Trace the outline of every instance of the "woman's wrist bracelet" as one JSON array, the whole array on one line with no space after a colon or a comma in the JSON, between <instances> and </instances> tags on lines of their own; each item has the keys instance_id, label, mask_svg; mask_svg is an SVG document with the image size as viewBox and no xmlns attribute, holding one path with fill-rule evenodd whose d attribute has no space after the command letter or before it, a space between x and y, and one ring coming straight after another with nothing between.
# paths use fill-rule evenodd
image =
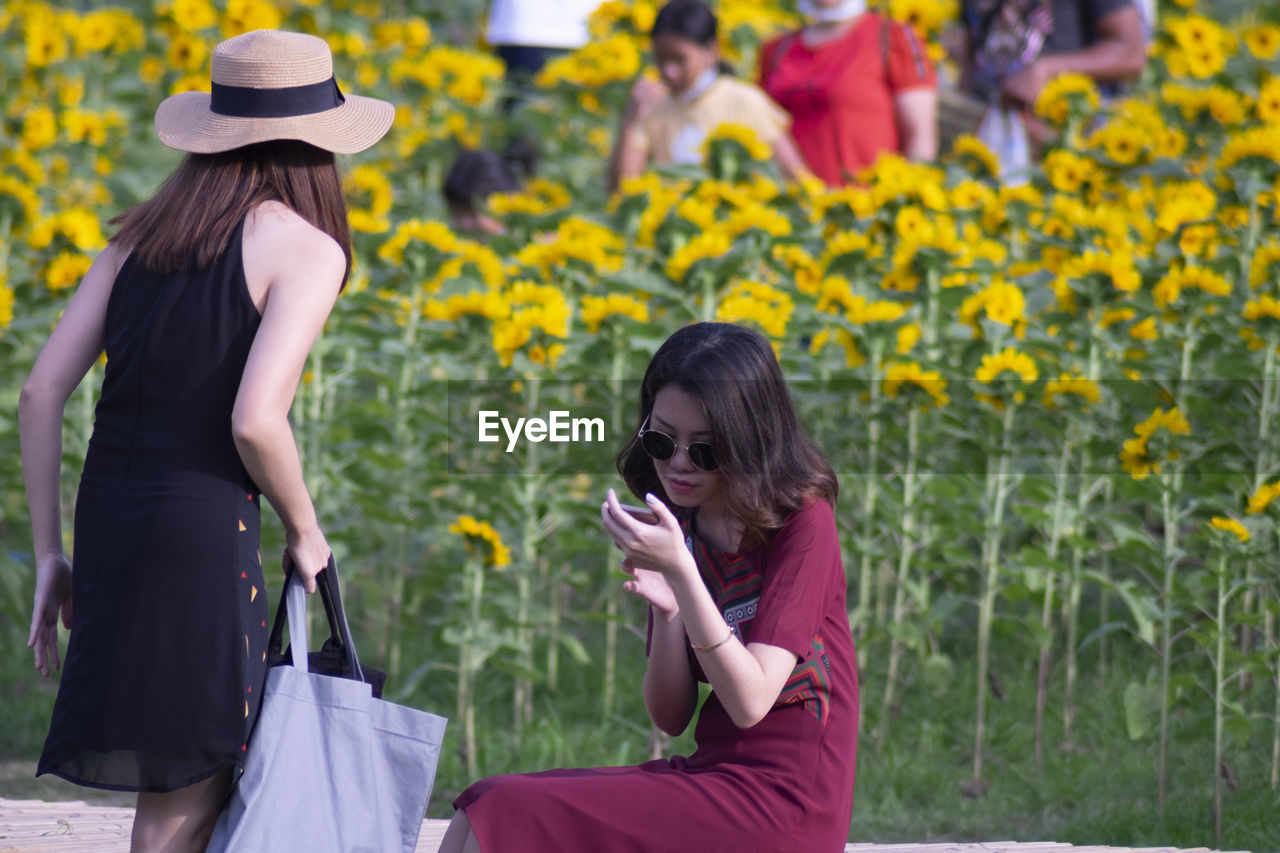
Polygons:
<instances>
[{"instance_id":1,"label":"woman's wrist bracelet","mask_svg":"<svg viewBox=\"0 0 1280 853\"><path fill-rule=\"evenodd\" d=\"M713 651L728 643L733 638L734 634L733 629L729 626L727 634L724 639L716 643L709 645L701 645L690 643L691 647L696 651L707 652Z\"/></svg>"}]
</instances>

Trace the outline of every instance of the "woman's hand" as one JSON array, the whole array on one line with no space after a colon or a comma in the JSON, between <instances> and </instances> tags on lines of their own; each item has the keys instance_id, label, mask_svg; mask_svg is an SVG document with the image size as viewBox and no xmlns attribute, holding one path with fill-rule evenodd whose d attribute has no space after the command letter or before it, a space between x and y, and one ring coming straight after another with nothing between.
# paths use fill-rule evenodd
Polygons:
<instances>
[{"instance_id":1,"label":"woman's hand","mask_svg":"<svg viewBox=\"0 0 1280 853\"><path fill-rule=\"evenodd\" d=\"M37 566L36 585L32 620L27 647L34 649L35 666L45 678L49 676L51 662L54 669L60 669L57 622L60 611L63 625L69 629L72 624L72 565L61 552L51 552L41 557Z\"/></svg>"},{"instance_id":2,"label":"woman's hand","mask_svg":"<svg viewBox=\"0 0 1280 853\"><path fill-rule=\"evenodd\" d=\"M303 581L307 593L314 593L316 589L316 577L327 565L332 553L322 532L317 527L312 532L298 536L288 536L282 566L286 573L291 566L295 567Z\"/></svg>"},{"instance_id":3,"label":"woman's hand","mask_svg":"<svg viewBox=\"0 0 1280 853\"><path fill-rule=\"evenodd\" d=\"M626 115L631 122L642 120L652 111L653 106L670 95L670 91L662 81L644 76L640 76L633 85L626 111Z\"/></svg>"},{"instance_id":4,"label":"woman's hand","mask_svg":"<svg viewBox=\"0 0 1280 853\"><path fill-rule=\"evenodd\" d=\"M664 576L659 572L635 565L630 559L624 558L621 565L621 570L633 578L623 584L624 590L643 598L655 611L656 615L669 619L677 614L679 607L674 592Z\"/></svg>"},{"instance_id":5,"label":"woman's hand","mask_svg":"<svg viewBox=\"0 0 1280 853\"><path fill-rule=\"evenodd\" d=\"M692 557L685 545L685 537L678 520L659 499L651 495L646 498L647 505L658 517L657 523L648 523L632 518L621 506L614 491L610 489L602 509L602 518L607 531L632 566L645 568L661 574L668 582L682 576L696 575L697 570Z\"/></svg>"}]
</instances>

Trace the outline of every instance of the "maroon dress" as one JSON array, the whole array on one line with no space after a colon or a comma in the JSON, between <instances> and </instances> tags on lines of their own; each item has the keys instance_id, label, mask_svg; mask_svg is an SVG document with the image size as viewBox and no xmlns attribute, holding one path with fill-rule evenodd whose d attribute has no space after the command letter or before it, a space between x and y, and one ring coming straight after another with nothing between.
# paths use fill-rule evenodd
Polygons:
<instances>
[{"instance_id":1,"label":"maroon dress","mask_svg":"<svg viewBox=\"0 0 1280 853\"><path fill-rule=\"evenodd\" d=\"M453 804L464 811L484 852L553 851L557 853L643 851L814 853L842 850L848 836L855 770L858 694L855 655L845 602L846 585L832 508L816 500L795 513L765 546L739 554L714 551L696 533L696 513L683 523L701 575L734 632L743 641L774 645L794 652L798 662L773 708L753 727L743 730L734 725L713 690L702 706L695 729L696 750L691 756L655 760L636 766L557 770L492 777L473 784ZM706 680L690 648L693 674Z\"/></svg>"}]
</instances>

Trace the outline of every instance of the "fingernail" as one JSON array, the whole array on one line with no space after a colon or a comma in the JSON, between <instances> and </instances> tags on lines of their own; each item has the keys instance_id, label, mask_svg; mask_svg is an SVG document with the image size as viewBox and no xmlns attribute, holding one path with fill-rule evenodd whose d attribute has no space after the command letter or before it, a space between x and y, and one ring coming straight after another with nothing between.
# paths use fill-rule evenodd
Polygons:
<instances>
[{"instance_id":1,"label":"fingernail","mask_svg":"<svg viewBox=\"0 0 1280 853\"><path fill-rule=\"evenodd\" d=\"M645 494L645 500L647 503L654 504L658 502L658 498L652 493L650 492Z\"/></svg>"}]
</instances>

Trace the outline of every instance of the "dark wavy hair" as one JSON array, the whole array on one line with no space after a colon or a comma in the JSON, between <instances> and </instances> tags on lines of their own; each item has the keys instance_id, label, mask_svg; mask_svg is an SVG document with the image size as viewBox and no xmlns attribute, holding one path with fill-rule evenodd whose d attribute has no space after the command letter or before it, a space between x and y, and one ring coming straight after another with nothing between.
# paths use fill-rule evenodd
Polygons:
<instances>
[{"instance_id":1,"label":"dark wavy hair","mask_svg":"<svg viewBox=\"0 0 1280 853\"><path fill-rule=\"evenodd\" d=\"M720 470L724 478L727 507L745 523L742 548L758 547L809 499L821 499L834 505L838 494L837 478L816 445L799 424L788 389L770 344L760 333L735 324L702 322L688 326L671 335L652 357L642 380L636 431L651 414L658 391L673 384L700 401L705 408ZM670 504L651 460L634 433L617 455L617 468L627 485L638 498L651 491Z\"/></svg>"}]
</instances>

